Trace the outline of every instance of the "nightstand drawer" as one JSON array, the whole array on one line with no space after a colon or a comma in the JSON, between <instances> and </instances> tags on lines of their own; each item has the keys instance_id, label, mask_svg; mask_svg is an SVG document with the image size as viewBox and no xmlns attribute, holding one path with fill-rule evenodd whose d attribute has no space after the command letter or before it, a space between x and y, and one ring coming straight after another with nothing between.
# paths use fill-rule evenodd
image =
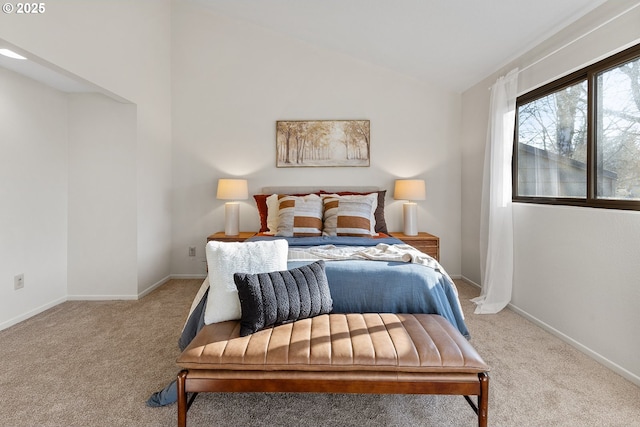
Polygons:
<instances>
[{"instance_id":1,"label":"nightstand drawer","mask_svg":"<svg viewBox=\"0 0 640 427\"><path fill-rule=\"evenodd\" d=\"M419 250L419 251L423 252L437 260L438 260L439 256L439 250L438 246L426 245L422 245L416 242L410 242L412 243L407 243L409 244Z\"/></svg>"},{"instance_id":2,"label":"nightstand drawer","mask_svg":"<svg viewBox=\"0 0 640 427\"><path fill-rule=\"evenodd\" d=\"M401 240L407 244L412 246L439 261L439 237L423 232L419 232L417 236L407 236L400 232L390 232L391 236Z\"/></svg>"}]
</instances>

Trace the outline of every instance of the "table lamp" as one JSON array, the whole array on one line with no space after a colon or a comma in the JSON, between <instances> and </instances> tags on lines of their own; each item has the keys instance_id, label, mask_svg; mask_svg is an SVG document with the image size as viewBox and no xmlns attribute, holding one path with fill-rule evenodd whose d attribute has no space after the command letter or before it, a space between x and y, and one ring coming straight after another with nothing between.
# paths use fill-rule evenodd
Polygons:
<instances>
[{"instance_id":1,"label":"table lamp","mask_svg":"<svg viewBox=\"0 0 640 427\"><path fill-rule=\"evenodd\" d=\"M243 200L248 198L248 191L247 180L241 179L219 179L217 189L217 199L226 200L232 200L225 203L225 235L230 236L237 236L239 233L239 205L238 200Z\"/></svg>"},{"instance_id":2,"label":"table lamp","mask_svg":"<svg viewBox=\"0 0 640 427\"><path fill-rule=\"evenodd\" d=\"M417 204L413 201L426 199L425 180L414 180L404 179L395 181L394 195L394 199L399 200L407 200L403 207L404 234L408 236L415 236L418 234L417 223Z\"/></svg>"}]
</instances>

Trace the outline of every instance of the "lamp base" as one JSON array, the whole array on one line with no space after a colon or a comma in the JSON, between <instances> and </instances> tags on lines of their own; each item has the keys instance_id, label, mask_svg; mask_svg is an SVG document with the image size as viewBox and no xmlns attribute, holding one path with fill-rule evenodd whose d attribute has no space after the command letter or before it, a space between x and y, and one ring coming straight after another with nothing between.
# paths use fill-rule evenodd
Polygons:
<instances>
[{"instance_id":1,"label":"lamp base","mask_svg":"<svg viewBox=\"0 0 640 427\"><path fill-rule=\"evenodd\" d=\"M230 236L235 236L239 235L239 202L226 202L225 205L225 235Z\"/></svg>"},{"instance_id":2,"label":"lamp base","mask_svg":"<svg viewBox=\"0 0 640 427\"><path fill-rule=\"evenodd\" d=\"M417 204L412 202L408 202L403 205L403 211L404 231L403 233L407 236L418 236L417 217Z\"/></svg>"}]
</instances>

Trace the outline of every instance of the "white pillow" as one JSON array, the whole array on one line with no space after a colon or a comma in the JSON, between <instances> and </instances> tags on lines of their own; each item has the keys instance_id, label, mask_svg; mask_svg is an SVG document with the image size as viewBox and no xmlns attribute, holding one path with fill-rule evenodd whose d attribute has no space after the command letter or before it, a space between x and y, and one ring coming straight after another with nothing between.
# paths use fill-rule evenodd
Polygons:
<instances>
[{"instance_id":1,"label":"white pillow","mask_svg":"<svg viewBox=\"0 0 640 427\"><path fill-rule=\"evenodd\" d=\"M267 222L268 234L275 234L277 230L278 222L279 205L278 194L272 194L266 198L267 212Z\"/></svg>"},{"instance_id":2,"label":"white pillow","mask_svg":"<svg viewBox=\"0 0 640 427\"><path fill-rule=\"evenodd\" d=\"M206 246L206 254L210 287L205 310L204 323L208 324L239 319L241 318L241 308L238 293L233 277L235 273L248 273L252 274L286 270L287 264L288 242L282 238L274 240L249 242L227 242L209 241Z\"/></svg>"}]
</instances>

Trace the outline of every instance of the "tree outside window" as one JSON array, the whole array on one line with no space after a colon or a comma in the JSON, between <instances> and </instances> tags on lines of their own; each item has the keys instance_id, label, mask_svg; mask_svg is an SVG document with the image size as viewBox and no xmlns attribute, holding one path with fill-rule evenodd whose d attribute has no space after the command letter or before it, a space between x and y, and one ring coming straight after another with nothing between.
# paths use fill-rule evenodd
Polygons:
<instances>
[{"instance_id":1,"label":"tree outside window","mask_svg":"<svg viewBox=\"0 0 640 427\"><path fill-rule=\"evenodd\" d=\"M517 102L516 133L514 140L514 201L578 205L640 210L640 45L621 53L519 97Z\"/></svg>"}]
</instances>

